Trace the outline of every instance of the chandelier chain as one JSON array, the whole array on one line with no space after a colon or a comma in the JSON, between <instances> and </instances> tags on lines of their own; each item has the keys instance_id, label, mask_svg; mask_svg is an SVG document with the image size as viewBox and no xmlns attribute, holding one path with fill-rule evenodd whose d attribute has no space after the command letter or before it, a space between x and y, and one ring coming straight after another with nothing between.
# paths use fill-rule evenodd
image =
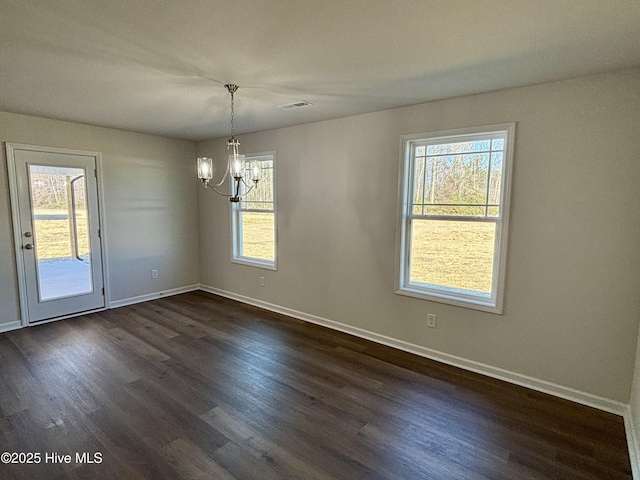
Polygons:
<instances>
[{"instance_id":1,"label":"chandelier chain","mask_svg":"<svg viewBox=\"0 0 640 480\"><path fill-rule=\"evenodd\" d=\"M234 118L235 120L234 101L234 94L237 90L239 86L232 84L226 84L225 87L230 94L231 98L231 140L235 140L235 125Z\"/></svg>"},{"instance_id":2,"label":"chandelier chain","mask_svg":"<svg viewBox=\"0 0 640 480\"><path fill-rule=\"evenodd\" d=\"M233 90L230 90L231 98L231 138L233 139L235 138L234 119L234 94Z\"/></svg>"}]
</instances>

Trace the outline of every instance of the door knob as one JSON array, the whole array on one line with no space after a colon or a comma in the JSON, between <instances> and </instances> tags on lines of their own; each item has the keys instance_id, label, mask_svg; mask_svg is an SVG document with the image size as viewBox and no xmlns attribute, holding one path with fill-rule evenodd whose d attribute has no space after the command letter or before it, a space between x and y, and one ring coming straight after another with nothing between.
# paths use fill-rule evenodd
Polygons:
<instances>
[{"instance_id":1,"label":"door knob","mask_svg":"<svg viewBox=\"0 0 640 480\"><path fill-rule=\"evenodd\" d=\"M28 244L24 245L24 248L30 250L34 248L33 244Z\"/></svg>"},{"instance_id":2,"label":"door knob","mask_svg":"<svg viewBox=\"0 0 640 480\"><path fill-rule=\"evenodd\" d=\"M32 233L29 231L28 231L24 233L24 236L28 238L32 237Z\"/></svg>"}]
</instances>

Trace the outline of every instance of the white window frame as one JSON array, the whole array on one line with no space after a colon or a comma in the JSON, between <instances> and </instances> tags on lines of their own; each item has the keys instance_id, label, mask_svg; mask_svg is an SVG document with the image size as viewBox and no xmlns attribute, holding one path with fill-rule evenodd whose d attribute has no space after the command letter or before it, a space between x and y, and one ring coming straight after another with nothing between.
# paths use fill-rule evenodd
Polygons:
<instances>
[{"instance_id":1,"label":"white window frame","mask_svg":"<svg viewBox=\"0 0 640 480\"><path fill-rule=\"evenodd\" d=\"M402 295L494 313L501 314L503 310L510 203L511 184L514 144L515 123L498 124L442 131L405 135L401 137L399 180L398 219L396 250L396 293ZM495 217L483 216L468 216L418 215L413 213L413 167L414 161L413 154L415 145L450 143L475 140L484 135L491 139L497 133L504 134L506 142L503 159L499 216ZM413 218L447 221L466 221L491 222L496 224L496 232L494 249L492 291L489 298L478 296L436 286L418 285L410 282L411 240L411 223Z\"/></svg>"},{"instance_id":2,"label":"white window frame","mask_svg":"<svg viewBox=\"0 0 640 480\"><path fill-rule=\"evenodd\" d=\"M276 182L276 151L271 151L245 155L245 163L264 161L272 161L273 169L273 206L272 210L254 210L241 208L241 202L231 203L231 216L232 220L231 237L231 243L232 247L231 258L232 263L243 264L270 270L277 270L278 247L277 230ZM272 212L274 216L274 260L245 256L241 253L243 250L242 241L243 237L241 215L242 212ZM232 182L232 189L236 182Z\"/></svg>"}]
</instances>

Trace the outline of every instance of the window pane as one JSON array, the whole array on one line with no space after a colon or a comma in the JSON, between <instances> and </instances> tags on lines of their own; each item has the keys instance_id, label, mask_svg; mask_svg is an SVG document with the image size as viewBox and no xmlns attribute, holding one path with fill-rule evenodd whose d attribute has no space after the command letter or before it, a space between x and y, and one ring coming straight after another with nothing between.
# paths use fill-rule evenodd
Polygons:
<instances>
[{"instance_id":1,"label":"window pane","mask_svg":"<svg viewBox=\"0 0 640 480\"><path fill-rule=\"evenodd\" d=\"M489 189L489 203L494 204L499 204L500 202L501 184L504 154L501 152L491 154L491 175Z\"/></svg>"},{"instance_id":2,"label":"window pane","mask_svg":"<svg viewBox=\"0 0 640 480\"><path fill-rule=\"evenodd\" d=\"M492 289L492 279L496 224L492 222L425 220L414 219L411 224L410 283L457 291L482 297L490 297Z\"/></svg>"},{"instance_id":3,"label":"window pane","mask_svg":"<svg viewBox=\"0 0 640 480\"><path fill-rule=\"evenodd\" d=\"M488 151L490 148L490 140L482 140L478 141L453 143L449 143L427 146L427 155L431 156L434 155L459 154L460 153Z\"/></svg>"},{"instance_id":4,"label":"window pane","mask_svg":"<svg viewBox=\"0 0 640 480\"><path fill-rule=\"evenodd\" d=\"M274 213L250 212L240 212L240 220L242 223L242 256L267 260L275 261L275 232Z\"/></svg>"},{"instance_id":5,"label":"window pane","mask_svg":"<svg viewBox=\"0 0 640 480\"><path fill-rule=\"evenodd\" d=\"M269 160L257 161L252 161L248 159L245 164L245 180L247 184L252 185L251 179L254 167L260 167L260 179L256 186L247 193L244 193L249 189L243 184L241 184L242 188L242 194L241 192L242 201L240 205L240 209L254 209L258 208L263 209L272 210L273 196L273 161Z\"/></svg>"},{"instance_id":6,"label":"window pane","mask_svg":"<svg viewBox=\"0 0 640 480\"><path fill-rule=\"evenodd\" d=\"M421 204L425 202L424 195L425 164L425 160L422 156L421 158L416 158L414 165L414 204Z\"/></svg>"},{"instance_id":7,"label":"window pane","mask_svg":"<svg viewBox=\"0 0 640 480\"><path fill-rule=\"evenodd\" d=\"M434 204L485 204L487 199L487 186L489 167L489 153L481 153L479 154L451 155L442 157L427 157L426 168L426 193L425 203Z\"/></svg>"},{"instance_id":8,"label":"window pane","mask_svg":"<svg viewBox=\"0 0 640 480\"><path fill-rule=\"evenodd\" d=\"M495 151L496 150L504 150L504 139L500 138L501 139L495 139L492 141L492 145L491 149Z\"/></svg>"}]
</instances>

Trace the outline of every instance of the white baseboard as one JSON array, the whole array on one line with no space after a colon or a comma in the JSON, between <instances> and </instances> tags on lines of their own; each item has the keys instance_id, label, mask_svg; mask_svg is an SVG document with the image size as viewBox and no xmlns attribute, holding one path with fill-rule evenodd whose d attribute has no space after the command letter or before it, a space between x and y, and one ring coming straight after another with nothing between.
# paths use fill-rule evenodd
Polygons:
<instances>
[{"instance_id":1,"label":"white baseboard","mask_svg":"<svg viewBox=\"0 0 640 480\"><path fill-rule=\"evenodd\" d=\"M107 308L111 309L157 299L165 297L189 292L201 289L201 286L197 285L192 285L148 294L114 301L110 301Z\"/></svg>"},{"instance_id":2,"label":"white baseboard","mask_svg":"<svg viewBox=\"0 0 640 480\"><path fill-rule=\"evenodd\" d=\"M404 351L460 368L558 397L618 415L624 416L628 409L628 405L623 403L546 381L471 360L449 354L352 326L324 318L219 289L205 285L200 285L201 290L305 321L323 326Z\"/></svg>"},{"instance_id":3,"label":"white baseboard","mask_svg":"<svg viewBox=\"0 0 640 480\"><path fill-rule=\"evenodd\" d=\"M633 479L640 480L640 450L635 425L635 420L630 407L628 405L623 416L628 447Z\"/></svg>"},{"instance_id":4,"label":"white baseboard","mask_svg":"<svg viewBox=\"0 0 640 480\"><path fill-rule=\"evenodd\" d=\"M17 329L22 328L22 322L19 320L11 322L10 322L3 324L0 325L0 333L1 333Z\"/></svg>"}]
</instances>

